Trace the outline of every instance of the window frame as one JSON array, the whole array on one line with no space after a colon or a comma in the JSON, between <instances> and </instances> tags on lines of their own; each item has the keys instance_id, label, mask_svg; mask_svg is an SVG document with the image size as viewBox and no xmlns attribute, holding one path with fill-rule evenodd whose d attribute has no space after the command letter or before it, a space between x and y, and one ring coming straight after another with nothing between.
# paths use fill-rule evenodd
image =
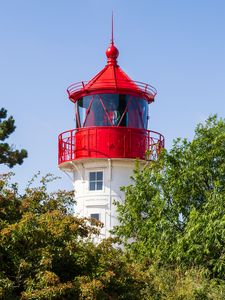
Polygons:
<instances>
[{"instance_id":1,"label":"window frame","mask_svg":"<svg viewBox=\"0 0 225 300\"><path fill-rule=\"evenodd\" d=\"M99 192L104 190L104 174L103 170L92 170L88 172L88 188L89 192ZM96 178L98 177L98 173L101 173L102 174L102 178L100 179ZM91 178L91 173L93 174L94 172L95 176L95 177L92 181ZM101 183L101 189L98 189L98 183ZM91 188L91 183L93 184L94 182L94 189Z\"/></svg>"}]
</instances>

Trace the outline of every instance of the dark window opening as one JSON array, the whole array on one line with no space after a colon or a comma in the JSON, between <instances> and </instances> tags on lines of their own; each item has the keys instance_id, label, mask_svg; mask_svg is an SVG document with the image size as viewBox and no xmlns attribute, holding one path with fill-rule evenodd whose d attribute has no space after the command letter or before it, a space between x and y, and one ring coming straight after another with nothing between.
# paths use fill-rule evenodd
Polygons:
<instances>
[{"instance_id":1,"label":"dark window opening","mask_svg":"<svg viewBox=\"0 0 225 300\"><path fill-rule=\"evenodd\" d=\"M94 214L90 214L90 217L99 221L100 219L100 214L96 213L92 213Z\"/></svg>"}]
</instances>

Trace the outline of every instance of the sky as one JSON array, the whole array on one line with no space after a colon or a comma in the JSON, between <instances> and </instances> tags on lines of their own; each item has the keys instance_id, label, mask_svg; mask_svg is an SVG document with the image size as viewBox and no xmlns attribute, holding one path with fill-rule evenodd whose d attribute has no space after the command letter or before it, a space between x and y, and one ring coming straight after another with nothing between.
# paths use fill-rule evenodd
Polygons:
<instances>
[{"instance_id":1,"label":"sky","mask_svg":"<svg viewBox=\"0 0 225 300\"><path fill-rule=\"evenodd\" d=\"M148 83L155 87L158 92L155 101L150 108L150 129L162 133L166 140L166 148L170 149L175 138L180 137L192 140L197 122L203 122L212 114L216 114L220 117L225 118L225 0L141 0L137 1L127 0L76 0L0 0L0 107L5 107L10 115L14 116L17 128L7 141L19 149L24 148L28 150L29 157L25 160L23 165L14 167L15 179L23 189L34 174L40 171L42 175L49 173L62 177L49 188L72 189L72 182L57 166L57 143L58 133L75 128L73 103L68 100L66 89L71 83L88 80L98 73L106 64L105 51L109 45L111 34L111 15L114 10L114 35L115 43L120 53L118 60L120 67L134 80ZM0 173L10 171L7 167L0 165Z\"/></svg>"}]
</instances>

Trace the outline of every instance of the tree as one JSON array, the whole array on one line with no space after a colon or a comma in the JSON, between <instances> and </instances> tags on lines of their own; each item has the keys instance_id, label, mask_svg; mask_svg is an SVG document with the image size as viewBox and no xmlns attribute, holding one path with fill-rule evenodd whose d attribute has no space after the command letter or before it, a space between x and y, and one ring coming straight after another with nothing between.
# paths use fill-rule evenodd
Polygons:
<instances>
[{"instance_id":1,"label":"tree","mask_svg":"<svg viewBox=\"0 0 225 300\"><path fill-rule=\"evenodd\" d=\"M9 173L0 177L0 300L46 300L99 299L103 300L132 299L154 300L167 299L179 300L208 299L225 300L224 260L224 184L225 164L224 160L225 142L225 121L210 117L204 125L198 125L195 137L192 142L177 140L169 153L165 151L157 162L151 164L142 171L137 168L133 176L134 184L124 188L126 194L126 202L118 206L121 224L115 231L125 242L125 251L115 246L118 240L109 239L95 245L92 240L98 234L101 224L97 221L81 218L75 217L71 208L74 204L74 192L58 191L49 194L47 184L53 179L50 174L43 178L37 186L32 185L37 176L30 182L24 192L20 193L17 183L12 185Z\"/></svg>"},{"instance_id":2,"label":"tree","mask_svg":"<svg viewBox=\"0 0 225 300\"><path fill-rule=\"evenodd\" d=\"M23 162L24 158L28 157L27 156L27 151L24 149L20 150L16 150L11 146L7 143L0 142L0 164L5 164L11 168L15 165L17 164L21 165ZM0 141L5 141L14 131L16 127L15 126L15 122L12 116L10 116L7 120L7 112L8 111L1 107L0 112Z\"/></svg>"},{"instance_id":3,"label":"tree","mask_svg":"<svg viewBox=\"0 0 225 300\"><path fill-rule=\"evenodd\" d=\"M31 182L26 189L23 194L19 194L17 184L9 184L9 175L3 175L0 181L0 299L9 300L29 300L33 299L44 300L55 299L59 300L70 299L140 299L141 291L146 284L139 267L132 266L132 262L127 262L120 249L113 247L113 241L106 240L97 245L92 242L92 238L98 234L100 226L98 221L92 227L90 220L75 217L71 210L74 200L73 192L59 191L52 193L47 192L47 183L53 179L50 175L42 179L38 187L33 187Z\"/></svg>"},{"instance_id":4,"label":"tree","mask_svg":"<svg viewBox=\"0 0 225 300\"><path fill-rule=\"evenodd\" d=\"M116 229L116 233L123 241L127 250L137 259L144 260L149 263L156 262L159 266L166 265L177 265L189 268L193 266L206 268L212 276L223 279L225 274L225 207L224 203L225 197L225 120L219 119L215 116L210 116L205 124L197 125L194 138L191 142L179 139L175 141L170 151L164 151L157 162L151 162L143 171L137 168L134 173L132 185L123 188L126 194L125 204L118 204L119 219L121 226Z\"/></svg>"}]
</instances>

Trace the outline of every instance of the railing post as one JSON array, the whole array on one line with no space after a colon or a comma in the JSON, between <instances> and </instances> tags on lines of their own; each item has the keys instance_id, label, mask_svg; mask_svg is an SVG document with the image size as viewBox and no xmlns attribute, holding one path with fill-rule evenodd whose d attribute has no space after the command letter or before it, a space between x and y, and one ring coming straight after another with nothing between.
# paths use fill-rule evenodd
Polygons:
<instances>
[{"instance_id":1,"label":"railing post","mask_svg":"<svg viewBox=\"0 0 225 300\"><path fill-rule=\"evenodd\" d=\"M148 84L146 84L145 87L145 93L147 90Z\"/></svg>"},{"instance_id":2,"label":"railing post","mask_svg":"<svg viewBox=\"0 0 225 300\"><path fill-rule=\"evenodd\" d=\"M76 157L76 135L77 129L75 129L74 132L74 137L73 135L74 143L74 151L73 149L74 153L74 160Z\"/></svg>"},{"instance_id":3,"label":"railing post","mask_svg":"<svg viewBox=\"0 0 225 300\"><path fill-rule=\"evenodd\" d=\"M72 131L71 129L70 134L68 139L69 147L69 154L68 152L69 156L69 160L72 160L72 142L71 141Z\"/></svg>"},{"instance_id":4,"label":"railing post","mask_svg":"<svg viewBox=\"0 0 225 300\"><path fill-rule=\"evenodd\" d=\"M58 164L62 163L61 162L61 146L60 135L58 138Z\"/></svg>"}]
</instances>

